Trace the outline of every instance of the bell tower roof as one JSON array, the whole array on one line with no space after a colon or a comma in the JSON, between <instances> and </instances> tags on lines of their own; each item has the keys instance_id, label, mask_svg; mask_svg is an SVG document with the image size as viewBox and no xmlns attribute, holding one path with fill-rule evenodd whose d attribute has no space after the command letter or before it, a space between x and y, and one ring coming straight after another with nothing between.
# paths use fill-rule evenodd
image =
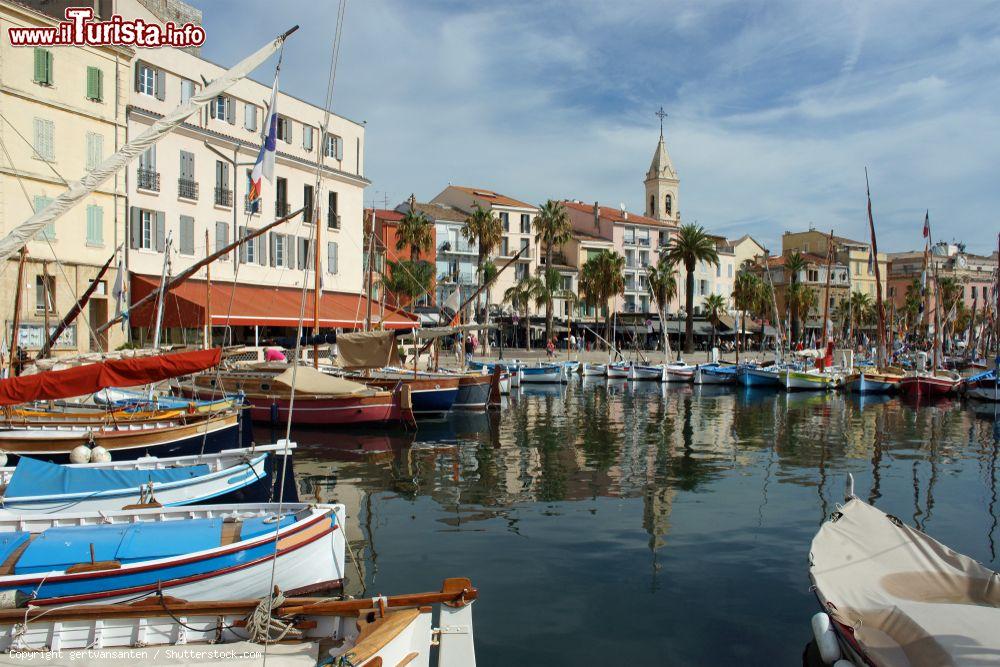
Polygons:
<instances>
[{"instance_id":1,"label":"bell tower roof","mask_svg":"<svg viewBox=\"0 0 1000 667\"><path fill-rule=\"evenodd\" d=\"M676 179L677 175L669 155L666 148L662 131L648 171L646 180L659 179Z\"/></svg>"}]
</instances>

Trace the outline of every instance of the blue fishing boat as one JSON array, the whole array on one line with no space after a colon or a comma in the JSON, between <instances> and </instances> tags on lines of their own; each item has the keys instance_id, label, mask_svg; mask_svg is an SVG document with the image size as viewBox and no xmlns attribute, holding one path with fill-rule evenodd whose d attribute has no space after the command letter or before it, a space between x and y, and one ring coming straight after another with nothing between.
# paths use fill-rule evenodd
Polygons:
<instances>
[{"instance_id":1,"label":"blue fishing boat","mask_svg":"<svg viewBox=\"0 0 1000 667\"><path fill-rule=\"evenodd\" d=\"M737 379L742 386L756 388L772 388L776 389L782 387L782 380L777 366L763 367L753 367L748 366L740 368L737 372Z\"/></svg>"},{"instance_id":2,"label":"blue fishing boat","mask_svg":"<svg viewBox=\"0 0 1000 667\"><path fill-rule=\"evenodd\" d=\"M19 605L30 599L32 605L113 603L161 594L189 600L234 599L267 596L273 584L289 594L339 586L344 578L344 505L274 504L228 504L208 506L0 517L0 558L5 564L0 578L0 593L9 605Z\"/></svg>"},{"instance_id":3,"label":"blue fishing boat","mask_svg":"<svg viewBox=\"0 0 1000 667\"><path fill-rule=\"evenodd\" d=\"M713 384L717 385L732 384L736 382L737 378L737 367L730 365L724 365L717 363L710 363L697 366L694 375L694 384L699 385L704 385Z\"/></svg>"},{"instance_id":4,"label":"blue fishing boat","mask_svg":"<svg viewBox=\"0 0 1000 667\"><path fill-rule=\"evenodd\" d=\"M537 366L524 366L519 369L521 383L563 383L567 381L567 375L564 367L558 364L541 364Z\"/></svg>"}]
</instances>

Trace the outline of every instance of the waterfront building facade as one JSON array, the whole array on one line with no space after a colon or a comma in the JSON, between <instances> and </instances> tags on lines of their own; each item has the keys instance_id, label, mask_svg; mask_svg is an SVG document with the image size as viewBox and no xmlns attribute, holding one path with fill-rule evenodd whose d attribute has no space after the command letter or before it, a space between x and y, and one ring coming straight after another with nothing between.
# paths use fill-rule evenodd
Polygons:
<instances>
[{"instance_id":1,"label":"waterfront building facade","mask_svg":"<svg viewBox=\"0 0 1000 667\"><path fill-rule=\"evenodd\" d=\"M927 258L928 274L928 313L932 313L935 306L935 294L931 286L935 269L939 279L948 279L957 283L960 289L963 305L970 310L975 306L980 309L992 298L989 291L995 278L998 267L997 252L990 255L979 255L966 252L963 245L941 242L933 246ZM900 309L905 306L908 293L921 284L925 263L925 253L921 250L889 254L888 287L888 299Z\"/></svg>"},{"instance_id":2,"label":"waterfront building facade","mask_svg":"<svg viewBox=\"0 0 1000 667\"><path fill-rule=\"evenodd\" d=\"M6 36L10 27L44 27L57 25L54 17L21 3L0 0L0 105L5 118L0 124L0 138L6 150L0 152L0 232L5 234L28 219L125 143L130 64L135 53L130 49L116 46L14 47ZM27 254L22 279L18 285L18 256L10 259L0 280L5 297L3 321L5 346L9 349L15 295L20 292L18 344L31 356L88 287L125 237L126 191L123 173L107 181L27 244ZM85 309L60 337L53 349L53 355L115 349L125 340L119 327L98 334L94 330L115 312L111 294L116 277L116 262L112 262Z\"/></svg>"},{"instance_id":3,"label":"waterfront building facade","mask_svg":"<svg viewBox=\"0 0 1000 667\"><path fill-rule=\"evenodd\" d=\"M876 283L874 265L869 262L871 245L866 242L853 240L833 235L834 261L848 267L851 291L868 295L873 302L876 298ZM786 255L797 251L804 254L809 253L826 258L830 241L830 234L812 228L804 232L784 232L782 239L782 254ZM879 251L877 259L882 283L883 297L886 293L888 272L888 254Z\"/></svg>"},{"instance_id":4,"label":"waterfront building facade","mask_svg":"<svg viewBox=\"0 0 1000 667\"><path fill-rule=\"evenodd\" d=\"M164 319L169 341L198 342L209 319L217 337L230 325L237 341L258 343L261 337L288 334L297 323L303 279L312 290L316 226L320 227L321 328L357 328L363 316L363 189L369 182L364 175L364 125L331 113L328 133L322 134L323 109L281 92L277 96L277 146L273 184L264 180L262 198L254 205L247 198L250 170L258 153L271 86L271 72L261 72L261 81L243 79L145 153L127 169L128 215L126 238L133 302L157 287L170 238L170 272L175 274L219 248L288 213L304 207L304 213L211 264L212 297L205 282L204 270L165 306ZM129 136L139 134L226 69L185 49L143 49L122 81L129 94L127 119ZM138 0L120 0L116 10L127 18L162 20ZM131 323L138 342L145 340L152 321L152 308L133 313ZM324 180L319 191L316 187L317 164Z\"/></svg>"},{"instance_id":5,"label":"waterfront building facade","mask_svg":"<svg viewBox=\"0 0 1000 667\"><path fill-rule=\"evenodd\" d=\"M818 340L822 335L822 327L825 308L833 324L833 329L838 330L844 323L838 320L838 306L850 296L851 282L847 265L836 261L830 266L829 303L824 302L827 285L828 262L826 258L812 253L801 253L806 265L794 277L787 268L787 261L790 254L768 257L766 263L770 281L773 285L778 311L783 319L787 319L789 313L788 290L793 281L811 290L815 296L812 307L806 312L799 314L800 327L800 339L814 334ZM763 279L768 280L766 274Z\"/></svg>"}]
</instances>

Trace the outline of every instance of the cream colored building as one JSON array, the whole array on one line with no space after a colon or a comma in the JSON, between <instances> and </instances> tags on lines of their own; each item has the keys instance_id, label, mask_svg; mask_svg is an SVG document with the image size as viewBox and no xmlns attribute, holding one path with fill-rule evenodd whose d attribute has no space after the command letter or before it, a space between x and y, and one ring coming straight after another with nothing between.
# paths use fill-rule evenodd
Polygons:
<instances>
[{"instance_id":1,"label":"cream colored building","mask_svg":"<svg viewBox=\"0 0 1000 667\"><path fill-rule=\"evenodd\" d=\"M65 190L67 182L76 181L124 142L132 50L118 47L62 47L38 48L12 46L7 36L9 27L55 26L56 20L21 4L0 0L0 110L4 117L0 122L0 232L4 235ZM31 354L39 348L45 336L45 321L51 331L87 288L125 235L125 177L121 174L107 182L54 223L52 227L27 245L27 260L22 281L19 343ZM120 328L113 328L104 335L92 335L94 326L104 323L115 310L110 295L116 275L114 262L87 307L57 342L54 353L80 352L118 347L124 338ZM4 340L9 347L17 270L16 257L2 270Z\"/></svg>"},{"instance_id":2,"label":"cream colored building","mask_svg":"<svg viewBox=\"0 0 1000 667\"><path fill-rule=\"evenodd\" d=\"M336 299L341 310L364 314L359 304L363 290L363 190L369 182L364 176L364 126L335 114L330 116L328 136L321 136L323 109L281 92L277 97L278 135L273 184L264 180L260 211L252 211L247 199L250 169L258 154L273 72L269 65L236 84L131 164L127 174L129 202L127 244L134 300L160 279L167 238L172 238L171 273L176 274L204 256L287 213L306 206L307 212L210 265L213 285L264 287L284 293L301 287L306 264L313 266L315 225L320 224L320 257L324 298ZM130 135L137 135L226 70L185 50L163 48L141 50L123 81L129 95L128 126ZM285 333L297 323L298 307L292 312L259 312L239 320L243 340L257 339L266 327L271 335ZM166 318L173 339L200 340L202 320ZM137 0L118 0L117 11L127 18L159 19ZM245 314L231 311L228 302L210 304L213 327L224 326L228 317ZM322 312L322 328L351 328L356 323ZM261 297L259 291L235 296L236 310ZM320 191L315 190L318 161L323 179ZM132 323L138 330L149 326L149 317ZM247 54L258 45L246 44ZM312 273L306 278L312 288Z\"/></svg>"},{"instance_id":3,"label":"cream colored building","mask_svg":"<svg viewBox=\"0 0 1000 667\"><path fill-rule=\"evenodd\" d=\"M491 303L496 304L502 300L505 291L525 277L536 274L538 270L540 249L534 238L533 221L539 211L536 206L487 189L449 185L430 202L449 206L469 216L477 205L488 210L501 220L503 235L500 246L489 259L500 269L506 262L523 248L528 248L512 266L499 275L489 290ZM538 309L532 305L532 313L544 312L544 308Z\"/></svg>"},{"instance_id":4,"label":"cream colored building","mask_svg":"<svg viewBox=\"0 0 1000 667\"><path fill-rule=\"evenodd\" d=\"M852 292L859 292L870 296L873 302L876 297L876 284L874 266L869 269L870 243L853 240L833 235L834 262L847 266L850 274L850 288ZM784 232L782 239L782 254L786 255L796 251L803 253L810 253L826 258L830 241L830 234L813 229L803 232ZM882 282L883 298L887 295L886 287L888 276L888 254L879 251L877 259Z\"/></svg>"}]
</instances>

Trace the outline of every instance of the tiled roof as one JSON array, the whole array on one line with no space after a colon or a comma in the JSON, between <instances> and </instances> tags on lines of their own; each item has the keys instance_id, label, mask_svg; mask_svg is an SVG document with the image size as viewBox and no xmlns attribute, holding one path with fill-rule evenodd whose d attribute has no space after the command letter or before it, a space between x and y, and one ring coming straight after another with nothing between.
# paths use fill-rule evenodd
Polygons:
<instances>
[{"instance_id":1,"label":"tiled roof","mask_svg":"<svg viewBox=\"0 0 1000 667\"><path fill-rule=\"evenodd\" d=\"M638 214L630 212L626 212L627 217L623 215L621 210L613 207L599 206L599 213L601 218L607 220L620 224L636 224L666 228L675 229L676 225L672 223L663 221ZM572 200L563 200L562 203L567 207L575 210L592 214L594 205Z\"/></svg>"},{"instance_id":2,"label":"tiled roof","mask_svg":"<svg viewBox=\"0 0 1000 667\"><path fill-rule=\"evenodd\" d=\"M612 240L574 228L571 232L573 236L585 241L595 241L612 244Z\"/></svg>"},{"instance_id":3,"label":"tiled roof","mask_svg":"<svg viewBox=\"0 0 1000 667\"><path fill-rule=\"evenodd\" d=\"M452 185L451 188L471 195L475 197L489 202L494 205L515 207L522 208L537 208L535 205L511 198L506 196L484 188L476 188Z\"/></svg>"},{"instance_id":4,"label":"tiled roof","mask_svg":"<svg viewBox=\"0 0 1000 667\"><path fill-rule=\"evenodd\" d=\"M375 213L376 219L388 222L399 222L404 217L404 213L389 209L374 209Z\"/></svg>"},{"instance_id":5,"label":"tiled roof","mask_svg":"<svg viewBox=\"0 0 1000 667\"><path fill-rule=\"evenodd\" d=\"M465 222L468 216L465 212L446 205L434 203L422 203L416 202L413 207L418 211L432 220L440 220L458 222ZM405 203L398 208L406 211L409 207L409 203Z\"/></svg>"},{"instance_id":6,"label":"tiled roof","mask_svg":"<svg viewBox=\"0 0 1000 667\"><path fill-rule=\"evenodd\" d=\"M826 259L817 255L810 253L800 253L804 260L809 263L818 264L826 264ZM772 267L777 266L784 266L789 255L781 255L783 256L771 257L768 258L768 265Z\"/></svg>"}]
</instances>

